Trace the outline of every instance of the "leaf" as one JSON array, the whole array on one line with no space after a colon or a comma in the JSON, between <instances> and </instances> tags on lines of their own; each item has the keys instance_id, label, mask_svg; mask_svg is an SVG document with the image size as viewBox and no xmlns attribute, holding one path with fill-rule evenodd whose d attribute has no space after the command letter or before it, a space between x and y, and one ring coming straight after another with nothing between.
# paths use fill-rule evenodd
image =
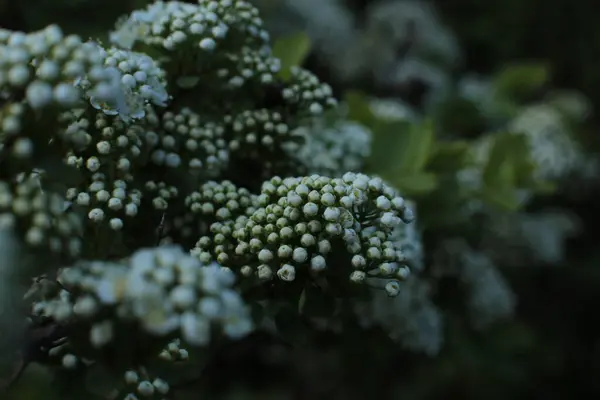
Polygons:
<instances>
[{"instance_id":1,"label":"leaf","mask_svg":"<svg viewBox=\"0 0 600 400\"><path fill-rule=\"evenodd\" d=\"M433 191L438 187L438 178L434 173L422 172L414 175L406 176L402 176L397 179L391 179L390 181L395 187L399 189L402 194L408 196L420 196L431 193Z\"/></svg>"},{"instance_id":2,"label":"leaf","mask_svg":"<svg viewBox=\"0 0 600 400\"><path fill-rule=\"evenodd\" d=\"M404 148L406 141L406 135L404 135L411 125L407 122L401 121L391 121L377 120L372 129L372 139L370 155L366 161L367 173L372 173L382 175L396 173L400 160L398 151Z\"/></svg>"},{"instance_id":3,"label":"leaf","mask_svg":"<svg viewBox=\"0 0 600 400\"><path fill-rule=\"evenodd\" d=\"M436 111L437 118L436 119L439 123L442 131L451 133L465 137L475 137L485 130L486 126L486 122L480 110L474 102L458 96L453 96L440 104Z\"/></svg>"},{"instance_id":4,"label":"leaf","mask_svg":"<svg viewBox=\"0 0 600 400\"><path fill-rule=\"evenodd\" d=\"M428 171L434 171L438 173L453 173L462 169L469 165L471 162L470 145L468 141L452 141L448 142L439 142L435 143L427 164L425 169Z\"/></svg>"},{"instance_id":5,"label":"leaf","mask_svg":"<svg viewBox=\"0 0 600 400\"><path fill-rule=\"evenodd\" d=\"M488 204L507 211L516 211L520 209L522 205L520 197L516 188L505 186L506 187L485 188L482 194L482 200Z\"/></svg>"},{"instance_id":6,"label":"leaf","mask_svg":"<svg viewBox=\"0 0 600 400\"><path fill-rule=\"evenodd\" d=\"M523 100L530 96L543 87L550 80L550 70L548 65L538 62L525 62L504 67L502 71L496 74L493 82L493 86L496 94L502 98L506 98L516 100Z\"/></svg>"},{"instance_id":7,"label":"leaf","mask_svg":"<svg viewBox=\"0 0 600 400\"><path fill-rule=\"evenodd\" d=\"M279 59L281 63L281 69L279 75L283 80L288 80L291 76L291 68L295 66L301 66L309 53L310 52L311 44L310 38L303 32L299 32L290 35L284 36L275 41L273 48L273 56Z\"/></svg>"},{"instance_id":8,"label":"leaf","mask_svg":"<svg viewBox=\"0 0 600 400\"><path fill-rule=\"evenodd\" d=\"M483 181L486 187L491 187L513 185L516 183L515 170L515 152L519 151L519 146L526 146L520 139L522 136L509 133L499 133L494 135L489 153L487 162L483 172Z\"/></svg>"},{"instance_id":9,"label":"leaf","mask_svg":"<svg viewBox=\"0 0 600 400\"><path fill-rule=\"evenodd\" d=\"M373 129L376 122L376 118L371 109L366 95L360 92L351 90L346 92L344 96L344 102L348 109L348 119L355 121Z\"/></svg>"},{"instance_id":10,"label":"leaf","mask_svg":"<svg viewBox=\"0 0 600 400\"><path fill-rule=\"evenodd\" d=\"M550 181L538 180L534 182L533 181L532 189L536 194L541 195L551 195L557 191L557 184Z\"/></svg>"},{"instance_id":11,"label":"leaf","mask_svg":"<svg viewBox=\"0 0 600 400\"><path fill-rule=\"evenodd\" d=\"M427 120L420 124L414 124L402 135L406 137L401 149L394 150L394 156L399 157L399 164L395 171L402 174L415 174L421 172L424 168L431 154L434 144L435 132L432 120Z\"/></svg>"},{"instance_id":12,"label":"leaf","mask_svg":"<svg viewBox=\"0 0 600 400\"><path fill-rule=\"evenodd\" d=\"M482 197L488 204L508 210L517 210L522 204L518 190L529 187L533 179L533 170L531 162L526 139L523 135L510 133L498 133L493 139L488 160L483 172L483 190Z\"/></svg>"}]
</instances>

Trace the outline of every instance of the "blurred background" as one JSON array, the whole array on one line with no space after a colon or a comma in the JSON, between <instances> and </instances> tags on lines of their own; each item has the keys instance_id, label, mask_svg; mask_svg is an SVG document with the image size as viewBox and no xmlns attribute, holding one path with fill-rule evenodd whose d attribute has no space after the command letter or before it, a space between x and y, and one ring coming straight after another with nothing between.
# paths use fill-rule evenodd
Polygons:
<instances>
[{"instance_id":1,"label":"blurred background","mask_svg":"<svg viewBox=\"0 0 600 400\"><path fill-rule=\"evenodd\" d=\"M600 379L600 200L596 164L600 149L598 109L600 105L600 5L596 0L527 0L482 1L476 0L441 0L428 2L415 0L255 0L275 39L302 32L311 40L311 51L303 64L332 86L340 99L354 92L370 98L377 114L390 118L410 119L411 112L431 116L445 134L474 143L484 132L502 125L502 112L518 113L531 105L525 125L556 127L540 107L557 99L572 116L568 135L585 154L576 154L578 166L557 178L559 183L551 194L531 197L522 210L511 214L521 222L541 210L560 210L562 225L528 224L527 240L536 244L535 255L513 260L503 256L520 252L510 240L500 243L489 238L492 256L510 286L515 299L512 315L481 331L468 321L455 279L441 279L434 300L445 309L444 342L437 354L429 355L396 345L377 328L340 334L324 333L311 338L306 347L291 350L260 333L222 353L200 383L216 398L440 399L459 398L463 400L600 398ZM0 28L31 31L56 22L67 32L107 40L106 33L120 16L149 3L144 0L0 0ZM569 146L542 147L537 150L551 172L561 170ZM11 398L34 398L52 384L31 378L22 380ZM491 103L490 84L498 89L505 81L513 101ZM525 228L519 225L519 233L506 221L504 235L515 239ZM425 246L446 233L438 228L432 237L425 236ZM491 287L481 295L491 295Z\"/></svg>"}]
</instances>

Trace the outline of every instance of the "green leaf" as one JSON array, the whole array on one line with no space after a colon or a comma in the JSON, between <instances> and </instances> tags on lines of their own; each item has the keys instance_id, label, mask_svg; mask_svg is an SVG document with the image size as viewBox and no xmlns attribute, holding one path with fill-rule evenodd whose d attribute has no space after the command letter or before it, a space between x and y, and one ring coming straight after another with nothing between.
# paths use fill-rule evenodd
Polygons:
<instances>
[{"instance_id":1,"label":"green leaf","mask_svg":"<svg viewBox=\"0 0 600 400\"><path fill-rule=\"evenodd\" d=\"M434 171L438 173L452 173L460 170L472 163L470 149L471 144L467 141L450 141L448 142L439 142L435 143L427 164L425 169L428 171Z\"/></svg>"},{"instance_id":2,"label":"green leaf","mask_svg":"<svg viewBox=\"0 0 600 400\"><path fill-rule=\"evenodd\" d=\"M539 195L551 195L556 192L557 188L557 184L553 182L549 181L546 181L538 180L533 182L532 187L531 187L534 192Z\"/></svg>"},{"instance_id":3,"label":"green leaf","mask_svg":"<svg viewBox=\"0 0 600 400\"><path fill-rule=\"evenodd\" d=\"M436 112L437 120L442 131L451 133L465 137L475 137L485 130L486 126L486 121L476 104L472 101L456 96L454 96L444 101L437 107Z\"/></svg>"},{"instance_id":4,"label":"green leaf","mask_svg":"<svg viewBox=\"0 0 600 400\"><path fill-rule=\"evenodd\" d=\"M513 99L518 101L523 100L530 96L545 85L550 80L550 70L548 66L539 62L525 62L504 67L502 71L496 74L493 84L496 94L503 98Z\"/></svg>"},{"instance_id":5,"label":"green leaf","mask_svg":"<svg viewBox=\"0 0 600 400\"><path fill-rule=\"evenodd\" d=\"M520 209L522 205L522 203L518 195L517 189L509 186L499 186L494 188L485 188L482 194L482 200L489 205L508 211L516 211Z\"/></svg>"},{"instance_id":6,"label":"green leaf","mask_svg":"<svg viewBox=\"0 0 600 400\"><path fill-rule=\"evenodd\" d=\"M348 119L355 121L373 129L376 122L376 118L371 109L366 95L357 91L347 91L344 95L344 102L348 109Z\"/></svg>"},{"instance_id":7,"label":"green leaf","mask_svg":"<svg viewBox=\"0 0 600 400\"><path fill-rule=\"evenodd\" d=\"M419 173L423 170L430 156L433 149L435 134L434 124L431 120L427 120L420 124L415 124L411 125L407 132L400 134L405 137L401 148L394 151L394 156L398 157L399 163L395 171L400 174L405 174L410 175Z\"/></svg>"},{"instance_id":8,"label":"green leaf","mask_svg":"<svg viewBox=\"0 0 600 400\"><path fill-rule=\"evenodd\" d=\"M366 163L368 173L383 175L393 173L397 170L400 160L400 154L405 146L407 135L405 135L410 126L409 122L399 121L392 121L376 120L372 128L372 136L371 151Z\"/></svg>"},{"instance_id":9,"label":"green leaf","mask_svg":"<svg viewBox=\"0 0 600 400\"><path fill-rule=\"evenodd\" d=\"M281 69L279 75L283 80L288 80L291 76L290 69L295 66L301 66L309 53L310 52L311 44L310 38L303 32L299 32L290 35L284 36L275 41L273 48L273 56L280 59L281 63Z\"/></svg>"},{"instance_id":10,"label":"green leaf","mask_svg":"<svg viewBox=\"0 0 600 400\"><path fill-rule=\"evenodd\" d=\"M519 190L525 188L530 188L534 183L533 175L534 169L531 161L526 138L522 134L504 133L494 135L487 162L483 172L483 200L489 204L508 210L516 210L522 205L520 201Z\"/></svg>"},{"instance_id":11,"label":"green leaf","mask_svg":"<svg viewBox=\"0 0 600 400\"><path fill-rule=\"evenodd\" d=\"M420 124L414 124L404 121L392 121L376 120L373 130L373 137L371 154L367 162L367 172L378 174L391 183L407 195L421 195L431 192L437 185L437 178L435 174L424 171L434 146L434 133L433 124L430 120Z\"/></svg>"},{"instance_id":12,"label":"green leaf","mask_svg":"<svg viewBox=\"0 0 600 400\"><path fill-rule=\"evenodd\" d=\"M516 152L522 151L524 146L526 149L526 143L524 143L522 135L516 135L509 133L499 133L494 135L488 157L487 163L483 172L483 179L485 186L490 187L513 185L516 183L515 165Z\"/></svg>"},{"instance_id":13,"label":"green leaf","mask_svg":"<svg viewBox=\"0 0 600 400\"><path fill-rule=\"evenodd\" d=\"M403 195L410 196L421 196L433 192L438 186L438 178L434 173L422 172L412 175L404 176L400 176L396 179L389 180Z\"/></svg>"}]
</instances>

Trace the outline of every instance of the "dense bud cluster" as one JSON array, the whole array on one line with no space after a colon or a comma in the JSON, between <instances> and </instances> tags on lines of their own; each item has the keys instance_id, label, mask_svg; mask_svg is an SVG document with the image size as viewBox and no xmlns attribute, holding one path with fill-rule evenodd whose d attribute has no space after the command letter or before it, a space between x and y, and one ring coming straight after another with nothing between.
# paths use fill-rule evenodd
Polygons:
<instances>
[{"instance_id":1,"label":"dense bud cluster","mask_svg":"<svg viewBox=\"0 0 600 400\"><path fill-rule=\"evenodd\" d=\"M253 111L247 111L235 116L228 116L224 119L231 138L228 143L231 151L252 159L264 159L271 163L277 162L281 155L282 147L287 146L297 149L304 139L304 137L291 130L289 126L284 122L282 115L278 112L265 109Z\"/></svg>"},{"instance_id":2,"label":"dense bud cluster","mask_svg":"<svg viewBox=\"0 0 600 400\"><path fill-rule=\"evenodd\" d=\"M93 96L90 97L90 101L94 108L101 110L108 115L120 115L125 120L132 119L140 119L145 116L146 104L150 103L159 106L165 106L168 96L165 86L165 73L152 58L145 54L114 48L103 50L104 64L119 71L120 79L119 85L122 97L115 99L115 102L106 102Z\"/></svg>"},{"instance_id":3,"label":"dense bud cluster","mask_svg":"<svg viewBox=\"0 0 600 400\"><path fill-rule=\"evenodd\" d=\"M399 195L379 178L371 178L363 174L347 173L341 178L331 178L315 175L303 178L274 178L264 183L258 201L259 206L249 215L242 215L234 220L214 223L210 228L212 236L201 237L192 253L205 263L214 260L233 269L244 278L259 282L274 279L286 282L302 281L307 279L326 280L329 284L346 286L338 275L346 275L346 282L376 286L378 280L384 280L383 286L391 297L398 293L398 282L385 280L406 278L407 270L403 265L406 260L404 255L391 239L391 233L398 224L412 222L413 214ZM344 261L333 262L334 257L338 258L345 253ZM339 268L348 262L347 267Z\"/></svg>"},{"instance_id":4,"label":"dense bud cluster","mask_svg":"<svg viewBox=\"0 0 600 400\"><path fill-rule=\"evenodd\" d=\"M177 246L138 250L127 262L82 262L60 271L58 278L61 289L57 296L33 304L34 313L61 322L77 320L84 327L89 327L89 335L79 343L71 343L75 347L84 349L90 346L98 349L119 341L122 334L126 339L126 330L131 328L130 323L137 324L149 334L160 337L179 332L184 340L193 345L205 345L209 343L212 325L219 325L225 335L234 338L243 336L252 328L252 322L245 305L237 293L231 288L235 280L234 274L227 269L216 265L203 265Z\"/></svg>"},{"instance_id":5,"label":"dense bud cluster","mask_svg":"<svg viewBox=\"0 0 600 400\"><path fill-rule=\"evenodd\" d=\"M52 327L52 345L39 350L48 365L84 374L95 368L109 368L119 377L109 392L111 399L165 398L171 389L155 362L183 362L190 358L186 347L199 351L221 338L236 340L248 334L260 321L277 318L273 313L255 320L254 309L273 287L281 297L271 299L276 308L312 285L332 300L370 292L369 286L395 297L409 273L407 256L397 229L415 218L402 197L380 179L360 174L371 138L366 128L349 122L338 124L324 136L317 135L325 110L337 105L330 88L312 73L296 66L285 66L271 53L270 40L254 7L243 0L200 1L196 4L158 1L124 18L110 35L111 47L65 35L55 26L30 34L0 30L0 223L31 249L34 263L49 250L59 256L34 281L24 299L31 307L31 330L46 324ZM311 133L297 128L308 122L315 125Z\"/></svg>"},{"instance_id":6,"label":"dense bud cluster","mask_svg":"<svg viewBox=\"0 0 600 400\"><path fill-rule=\"evenodd\" d=\"M37 110L53 105L71 108L80 102L81 92L74 83L85 77L88 83L86 93L103 101L111 99L113 95L110 85L115 75L112 70L104 68L102 54L98 52L97 45L93 43L83 43L79 37L72 35L65 37L58 26L50 26L42 30L28 34L4 30L0 30L0 67L2 72L0 76L0 88L3 93L8 95L12 92L20 92L27 103L32 109Z\"/></svg>"},{"instance_id":7,"label":"dense bud cluster","mask_svg":"<svg viewBox=\"0 0 600 400\"><path fill-rule=\"evenodd\" d=\"M403 284L398 296L390 300L380 292L372 292L372 299L368 302L359 303L356 308L357 315L362 326L368 327L375 326L380 326L387 332L392 339L400 343L403 347L415 351L421 351L430 356L435 356L440 351L444 341L444 327L442 313L431 299L431 288L428 282L412 274Z\"/></svg>"},{"instance_id":8,"label":"dense bud cluster","mask_svg":"<svg viewBox=\"0 0 600 400\"><path fill-rule=\"evenodd\" d=\"M531 150L531 156L537 165L537 175L538 179L556 180L565 178L582 167L582 154L580 149L569 133L564 118L557 109L549 105L540 104L525 108L509 125L510 131L525 134Z\"/></svg>"},{"instance_id":9,"label":"dense bud cluster","mask_svg":"<svg viewBox=\"0 0 600 400\"><path fill-rule=\"evenodd\" d=\"M182 167L202 174L206 176L214 176L223 170L229 160L229 154L224 136L225 128L217 123L205 121L197 114L189 108L183 108L177 112L170 111L163 114L161 120L162 134L151 140L157 144L151 155L151 159L154 164L171 168Z\"/></svg>"},{"instance_id":10,"label":"dense bud cluster","mask_svg":"<svg viewBox=\"0 0 600 400\"><path fill-rule=\"evenodd\" d=\"M215 222L232 220L241 215L251 215L257 205L257 196L244 188L239 188L229 181L208 181L192 192L184 200L185 210L173 218L166 227L165 240L180 242L193 246L199 235L208 233L210 225Z\"/></svg>"},{"instance_id":11,"label":"dense bud cluster","mask_svg":"<svg viewBox=\"0 0 600 400\"><path fill-rule=\"evenodd\" d=\"M441 243L434 256L433 268L436 274L445 275L447 274L457 276L466 289L466 304L472 323L475 328L483 329L498 320L506 319L512 315L516 306L516 297L506 280L489 256L483 252L473 248L463 239L449 239Z\"/></svg>"},{"instance_id":12,"label":"dense bud cluster","mask_svg":"<svg viewBox=\"0 0 600 400\"><path fill-rule=\"evenodd\" d=\"M326 176L340 176L347 171L361 171L365 160L370 153L371 133L367 128L357 123L342 120L337 122L332 126L328 126L319 119L312 126L297 128L296 133L304 136L306 140L302 146L285 146L290 157L296 157L306 167L308 171Z\"/></svg>"},{"instance_id":13,"label":"dense bud cluster","mask_svg":"<svg viewBox=\"0 0 600 400\"><path fill-rule=\"evenodd\" d=\"M81 233L81 225L79 219L73 214L64 212L65 206L61 197L53 193L45 193L41 188L40 176L37 174L19 176L11 182L0 181L0 225L6 228L13 228L22 235L26 244L34 248L48 250L54 253L66 255L70 257L76 257L80 255L82 248Z\"/></svg>"}]
</instances>

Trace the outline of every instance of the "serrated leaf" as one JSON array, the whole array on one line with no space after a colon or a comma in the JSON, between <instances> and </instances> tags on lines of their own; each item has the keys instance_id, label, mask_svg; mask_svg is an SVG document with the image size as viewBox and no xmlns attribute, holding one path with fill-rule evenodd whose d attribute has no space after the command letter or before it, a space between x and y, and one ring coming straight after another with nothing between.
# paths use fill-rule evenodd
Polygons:
<instances>
[{"instance_id":1,"label":"serrated leaf","mask_svg":"<svg viewBox=\"0 0 600 400\"><path fill-rule=\"evenodd\" d=\"M543 87L550 79L550 70L548 65L538 62L526 62L507 66L494 77L493 86L496 94L500 97L519 101L531 95L537 90Z\"/></svg>"},{"instance_id":2,"label":"serrated leaf","mask_svg":"<svg viewBox=\"0 0 600 400\"><path fill-rule=\"evenodd\" d=\"M279 59L281 63L281 69L279 75L283 80L288 80L291 76L290 69L295 66L301 66L311 50L311 42L309 37L303 32L299 32L290 35L284 36L275 41L273 48L273 56Z\"/></svg>"}]
</instances>

